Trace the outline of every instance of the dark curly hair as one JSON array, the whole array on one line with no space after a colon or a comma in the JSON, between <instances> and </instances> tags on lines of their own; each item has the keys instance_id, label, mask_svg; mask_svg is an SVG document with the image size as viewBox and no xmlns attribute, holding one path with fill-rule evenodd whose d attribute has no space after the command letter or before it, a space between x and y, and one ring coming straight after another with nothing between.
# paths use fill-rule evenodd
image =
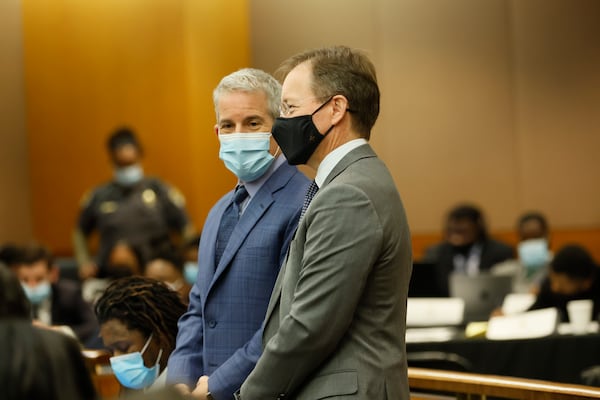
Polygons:
<instances>
[{"instance_id":1,"label":"dark curly hair","mask_svg":"<svg viewBox=\"0 0 600 400\"><path fill-rule=\"evenodd\" d=\"M132 276L113 281L98 300L95 306L95 310L99 323L102 324L112 319L120 320L129 330L138 330L147 337L151 334L160 335L174 350L177 333L177 323L180 316L186 311L186 307L182 302L178 294L170 289L163 283L153 279L137 276Z\"/></svg>"}]
</instances>

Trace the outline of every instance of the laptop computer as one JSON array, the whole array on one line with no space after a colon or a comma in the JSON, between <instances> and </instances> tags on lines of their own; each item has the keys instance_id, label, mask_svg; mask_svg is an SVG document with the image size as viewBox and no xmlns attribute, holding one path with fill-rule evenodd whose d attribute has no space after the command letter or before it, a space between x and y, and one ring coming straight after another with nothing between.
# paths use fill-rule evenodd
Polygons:
<instances>
[{"instance_id":1,"label":"laptop computer","mask_svg":"<svg viewBox=\"0 0 600 400\"><path fill-rule=\"evenodd\" d=\"M494 275L483 273L478 275L472 276L456 273L452 273L449 277L449 289L451 297L457 297L461 298L465 301L464 318L465 323L476 321L487 321L492 311L501 306L505 296L512 292L513 277L508 275Z\"/></svg>"}]
</instances>

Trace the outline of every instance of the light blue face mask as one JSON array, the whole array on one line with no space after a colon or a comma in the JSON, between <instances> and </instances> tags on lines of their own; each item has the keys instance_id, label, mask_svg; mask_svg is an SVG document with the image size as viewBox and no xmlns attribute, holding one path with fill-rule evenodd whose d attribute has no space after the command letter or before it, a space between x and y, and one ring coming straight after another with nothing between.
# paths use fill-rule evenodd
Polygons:
<instances>
[{"instance_id":1,"label":"light blue face mask","mask_svg":"<svg viewBox=\"0 0 600 400\"><path fill-rule=\"evenodd\" d=\"M540 239L531 239L523 241L518 244L518 254L520 262L526 269L528 275L532 275L540 269L547 265L550 260L550 254L547 240L542 238Z\"/></svg>"},{"instance_id":2,"label":"light blue face mask","mask_svg":"<svg viewBox=\"0 0 600 400\"><path fill-rule=\"evenodd\" d=\"M121 185L126 186L131 186L137 183L142 180L143 176L143 170L141 166L136 164L125 167L121 167L114 170L114 177L115 181Z\"/></svg>"},{"instance_id":3,"label":"light blue face mask","mask_svg":"<svg viewBox=\"0 0 600 400\"><path fill-rule=\"evenodd\" d=\"M274 157L269 153L271 132L259 132L257 133L241 133L219 134L220 148L219 156L224 162L226 167L238 177L242 182L251 182L262 177L274 160Z\"/></svg>"},{"instance_id":4,"label":"light blue face mask","mask_svg":"<svg viewBox=\"0 0 600 400\"><path fill-rule=\"evenodd\" d=\"M162 354L162 349L160 350L154 366L150 368L146 367L142 356L149 344L153 335L150 335L144 346L140 352L134 352L118 356L114 356L110 358L111 366L115 375L121 384L126 387L132 389L143 389L151 386L158 377L160 368L159 364Z\"/></svg>"},{"instance_id":5,"label":"light blue face mask","mask_svg":"<svg viewBox=\"0 0 600 400\"><path fill-rule=\"evenodd\" d=\"M31 287L25 284L21 284L27 297L32 304L37 305L41 303L48 298L51 294L51 284L47 280L33 287Z\"/></svg>"},{"instance_id":6,"label":"light blue face mask","mask_svg":"<svg viewBox=\"0 0 600 400\"><path fill-rule=\"evenodd\" d=\"M195 284L198 273L198 266L197 262L191 261L184 263L184 277L187 282L191 284Z\"/></svg>"}]
</instances>

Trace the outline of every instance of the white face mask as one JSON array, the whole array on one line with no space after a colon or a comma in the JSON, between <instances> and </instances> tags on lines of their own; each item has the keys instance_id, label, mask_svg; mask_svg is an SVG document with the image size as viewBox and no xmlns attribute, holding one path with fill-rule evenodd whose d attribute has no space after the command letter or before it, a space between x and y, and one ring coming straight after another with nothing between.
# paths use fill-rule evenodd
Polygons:
<instances>
[{"instance_id":1,"label":"white face mask","mask_svg":"<svg viewBox=\"0 0 600 400\"><path fill-rule=\"evenodd\" d=\"M121 185L126 186L131 186L137 183L142 180L143 176L143 170L141 166L136 164L125 167L115 168L114 173L114 177L115 181Z\"/></svg>"}]
</instances>

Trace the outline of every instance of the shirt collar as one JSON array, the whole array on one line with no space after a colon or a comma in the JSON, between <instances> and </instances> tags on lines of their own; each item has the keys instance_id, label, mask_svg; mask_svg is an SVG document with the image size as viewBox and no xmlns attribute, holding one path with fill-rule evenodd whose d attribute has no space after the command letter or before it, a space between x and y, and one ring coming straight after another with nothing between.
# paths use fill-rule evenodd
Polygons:
<instances>
[{"instance_id":1,"label":"shirt collar","mask_svg":"<svg viewBox=\"0 0 600 400\"><path fill-rule=\"evenodd\" d=\"M322 161L319 166L315 177L315 181L319 188L323 186L324 181L337 164L340 162L342 158L356 148L368 143L365 138L359 138L350 141L338 147L328 154Z\"/></svg>"}]
</instances>

